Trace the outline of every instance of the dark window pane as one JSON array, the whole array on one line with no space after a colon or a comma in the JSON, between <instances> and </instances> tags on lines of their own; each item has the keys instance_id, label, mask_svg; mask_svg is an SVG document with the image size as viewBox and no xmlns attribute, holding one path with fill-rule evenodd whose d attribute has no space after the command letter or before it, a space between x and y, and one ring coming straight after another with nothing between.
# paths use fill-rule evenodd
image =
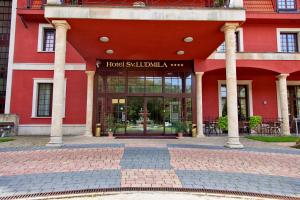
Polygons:
<instances>
[{"instance_id":1,"label":"dark window pane","mask_svg":"<svg viewBox=\"0 0 300 200\"><path fill-rule=\"evenodd\" d=\"M145 81L145 77L143 76L139 76L141 77L128 77L128 92L131 93L143 93L144 91Z\"/></svg>"},{"instance_id":2,"label":"dark window pane","mask_svg":"<svg viewBox=\"0 0 300 200\"><path fill-rule=\"evenodd\" d=\"M186 79L186 81L185 79L186 83L185 88L186 86L185 92L187 93L191 93L192 91L192 78L190 74Z\"/></svg>"},{"instance_id":3,"label":"dark window pane","mask_svg":"<svg viewBox=\"0 0 300 200\"><path fill-rule=\"evenodd\" d=\"M181 77L166 77L165 80L165 92L168 93L181 93L182 91L182 81Z\"/></svg>"},{"instance_id":4,"label":"dark window pane","mask_svg":"<svg viewBox=\"0 0 300 200\"><path fill-rule=\"evenodd\" d=\"M294 0L277 0L277 5L279 10L295 10L296 8L296 1Z\"/></svg>"},{"instance_id":5,"label":"dark window pane","mask_svg":"<svg viewBox=\"0 0 300 200\"><path fill-rule=\"evenodd\" d=\"M298 52L298 42L297 33L282 33L281 32L280 37L281 52L285 52L290 53Z\"/></svg>"},{"instance_id":6,"label":"dark window pane","mask_svg":"<svg viewBox=\"0 0 300 200\"><path fill-rule=\"evenodd\" d=\"M55 49L55 29L44 29L44 36L43 47L43 51L54 51Z\"/></svg>"},{"instance_id":7,"label":"dark window pane","mask_svg":"<svg viewBox=\"0 0 300 200\"><path fill-rule=\"evenodd\" d=\"M52 104L52 92L53 84L51 83L39 83L38 86L38 99L37 116L40 117L46 117L51 116Z\"/></svg>"},{"instance_id":8,"label":"dark window pane","mask_svg":"<svg viewBox=\"0 0 300 200\"><path fill-rule=\"evenodd\" d=\"M162 91L162 77L146 77L146 92L149 93L161 93Z\"/></svg>"}]
</instances>

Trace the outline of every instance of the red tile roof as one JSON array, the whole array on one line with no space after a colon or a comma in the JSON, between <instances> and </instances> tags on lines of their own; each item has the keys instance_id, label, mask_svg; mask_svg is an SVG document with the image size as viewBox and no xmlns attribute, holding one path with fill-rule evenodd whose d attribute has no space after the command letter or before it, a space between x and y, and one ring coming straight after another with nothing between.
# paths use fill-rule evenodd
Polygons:
<instances>
[{"instance_id":1,"label":"red tile roof","mask_svg":"<svg viewBox=\"0 0 300 200\"><path fill-rule=\"evenodd\" d=\"M244 8L247 10L245 11L256 12L275 12L272 0L244 0Z\"/></svg>"}]
</instances>

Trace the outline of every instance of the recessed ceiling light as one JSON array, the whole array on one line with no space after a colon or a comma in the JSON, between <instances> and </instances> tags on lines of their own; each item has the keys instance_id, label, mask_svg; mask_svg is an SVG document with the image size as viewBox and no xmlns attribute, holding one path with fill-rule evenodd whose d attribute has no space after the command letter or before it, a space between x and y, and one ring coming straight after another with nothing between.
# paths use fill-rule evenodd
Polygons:
<instances>
[{"instance_id":1,"label":"recessed ceiling light","mask_svg":"<svg viewBox=\"0 0 300 200\"><path fill-rule=\"evenodd\" d=\"M146 7L146 6L145 2L141 1L137 1L133 2L132 6L133 4L133 7Z\"/></svg>"},{"instance_id":2,"label":"recessed ceiling light","mask_svg":"<svg viewBox=\"0 0 300 200\"><path fill-rule=\"evenodd\" d=\"M184 40L184 42L189 43L193 41L193 37L185 37Z\"/></svg>"},{"instance_id":3,"label":"recessed ceiling light","mask_svg":"<svg viewBox=\"0 0 300 200\"><path fill-rule=\"evenodd\" d=\"M104 36L103 36L98 39L102 42L109 42L110 39L108 37Z\"/></svg>"},{"instance_id":4,"label":"recessed ceiling light","mask_svg":"<svg viewBox=\"0 0 300 200\"><path fill-rule=\"evenodd\" d=\"M177 55L183 55L185 52L183 50L179 50L178 52L177 50Z\"/></svg>"},{"instance_id":5,"label":"recessed ceiling light","mask_svg":"<svg viewBox=\"0 0 300 200\"><path fill-rule=\"evenodd\" d=\"M107 49L109 50L106 50L106 54L113 54L115 52L111 49Z\"/></svg>"}]
</instances>

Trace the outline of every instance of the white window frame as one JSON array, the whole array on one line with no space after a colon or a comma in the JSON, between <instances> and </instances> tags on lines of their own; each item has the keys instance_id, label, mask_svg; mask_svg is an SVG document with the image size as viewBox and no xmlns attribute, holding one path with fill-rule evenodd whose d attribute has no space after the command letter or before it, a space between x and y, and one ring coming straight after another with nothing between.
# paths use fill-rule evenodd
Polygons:
<instances>
[{"instance_id":1,"label":"white window frame","mask_svg":"<svg viewBox=\"0 0 300 200\"><path fill-rule=\"evenodd\" d=\"M278 52L282 52L281 45L281 39L280 34L283 33L297 33L298 47L298 52L300 52L300 48L299 50L300 44L300 28L278 28L276 29L277 35L277 50ZM286 53L288 52L283 52Z\"/></svg>"},{"instance_id":2,"label":"white window frame","mask_svg":"<svg viewBox=\"0 0 300 200\"><path fill-rule=\"evenodd\" d=\"M37 116L37 110L38 104L37 106L38 100L38 87L39 83L52 83L53 85L53 79L49 78L33 78L33 90L32 107L32 118L52 118L52 116L42 117ZM63 104L64 106L63 113L63 117L65 117L66 99L66 87L67 83L66 82L67 80L65 79L64 96L64 100Z\"/></svg>"},{"instance_id":3,"label":"white window frame","mask_svg":"<svg viewBox=\"0 0 300 200\"><path fill-rule=\"evenodd\" d=\"M238 40L239 47L239 51L236 53L243 52L244 52L244 42L243 33L243 29L244 28L240 27L236 29L236 32L240 33L239 34L239 42ZM225 41L217 48L216 53L220 53L225 54L225 52L220 51L220 48L223 43L225 43Z\"/></svg>"},{"instance_id":4,"label":"white window frame","mask_svg":"<svg viewBox=\"0 0 300 200\"><path fill-rule=\"evenodd\" d=\"M56 51L43 51L44 31L47 28L55 28L50 24L39 24L38 35L38 44L37 51L39 52L43 52L52 53Z\"/></svg>"},{"instance_id":5,"label":"white window frame","mask_svg":"<svg viewBox=\"0 0 300 200\"><path fill-rule=\"evenodd\" d=\"M247 85L248 87L248 96L249 116L253 116L253 104L252 87L252 80L237 80L237 85ZM219 117L223 116L222 115L222 104L221 87L222 85L226 85L226 80L218 80L218 97L219 113Z\"/></svg>"}]
</instances>

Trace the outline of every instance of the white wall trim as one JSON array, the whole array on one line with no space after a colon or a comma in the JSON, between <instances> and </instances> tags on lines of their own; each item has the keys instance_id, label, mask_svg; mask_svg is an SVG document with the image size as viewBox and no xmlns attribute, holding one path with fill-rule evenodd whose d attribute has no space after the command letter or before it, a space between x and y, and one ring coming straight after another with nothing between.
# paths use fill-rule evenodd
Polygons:
<instances>
[{"instance_id":1,"label":"white wall trim","mask_svg":"<svg viewBox=\"0 0 300 200\"><path fill-rule=\"evenodd\" d=\"M281 111L280 95L279 94L279 83L277 79L276 84L276 88L277 104L278 114L278 118L282 118ZM297 86L299 85L300 87L300 81L287 81L287 86Z\"/></svg>"},{"instance_id":2,"label":"white wall trim","mask_svg":"<svg viewBox=\"0 0 300 200\"><path fill-rule=\"evenodd\" d=\"M15 41L16 23L16 18L17 4L17 0L13 0L12 3L11 22L10 36L9 55L8 60L7 79L6 88L5 107L5 114L9 114L10 112L11 95L12 83L12 76L14 56Z\"/></svg>"},{"instance_id":3,"label":"white wall trim","mask_svg":"<svg viewBox=\"0 0 300 200\"><path fill-rule=\"evenodd\" d=\"M237 85L247 85L248 87L248 97L249 115L252 116L253 116L253 103L252 86L252 80L237 80ZM221 89L221 85L226 85L226 80L218 80L218 100L219 116L222 116L222 104Z\"/></svg>"},{"instance_id":4,"label":"white wall trim","mask_svg":"<svg viewBox=\"0 0 300 200\"><path fill-rule=\"evenodd\" d=\"M51 129L51 124L22 124L18 126L18 135L50 135ZM62 125L63 131L63 135L83 135L85 130L85 124L64 124Z\"/></svg>"},{"instance_id":5,"label":"white wall trim","mask_svg":"<svg viewBox=\"0 0 300 200\"><path fill-rule=\"evenodd\" d=\"M117 7L76 7L45 5L45 18L54 18L59 19L61 18L66 19L70 18L81 19L99 19L126 20L160 20L167 21L165 20L178 21L227 21L238 22L247 20L246 19L245 9L230 9L218 8L220 9L204 8L193 9L191 8L157 8L149 7L143 8L125 7L121 8Z\"/></svg>"},{"instance_id":6,"label":"white wall trim","mask_svg":"<svg viewBox=\"0 0 300 200\"><path fill-rule=\"evenodd\" d=\"M32 111L31 118L52 118L50 117L38 117L37 115L37 111L38 93L38 84L41 83L53 83L53 79L51 78L33 78L33 88L32 105ZM66 102L66 87L67 83L66 82L67 80L65 79L64 96L64 103L63 101L64 106L63 115L65 118Z\"/></svg>"},{"instance_id":7,"label":"white wall trim","mask_svg":"<svg viewBox=\"0 0 300 200\"><path fill-rule=\"evenodd\" d=\"M13 70L54 70L54 64L52 63L14 63L13 66ZM65 66L65 70L81 70L85 71L86 69L86 64L84 63L66 63Z\"/></svg>"},{"instance_id":8,"label":"white wall trim","mask_svg":"<svg viewBox=\"0 0 300 200\"><path fill-rule=\"evenodd\" d=\"M237 60L300 60L300 53L279 53L281 52L275 53L249 53L239 52L236 54ZM224 60L225 58L225 53L215 52L209 56L208 59Z\"/></svg>"},{"instance_id":9,"label":"white wall trim","mask_svg":"<svg viewBox=\"0 0 300 200\"><path fill-rule=\"evenodd\" d=\"M47 28L52 28L54 27L50 24L39 24L38 33L38 42L37 51L39 52L43 52L54 53L54 51L43 51L43 47L44 35L44 29Z\"/></svg>"},{"instance_id":10,"label":"white wall trim","mask_svg":"<svg viewBox=\"0 0 300 200\"><path fill-rule=\"evenodd\" d=\"M280 37L280 33L282 32L286 32L297 33L298 39L298 52L300 52L300 48L299 50L300 44L300 28L278 28L276 29L277 37L277 48L278 52L282 52L281 48Z\"/></svg>"}]
</instances>

